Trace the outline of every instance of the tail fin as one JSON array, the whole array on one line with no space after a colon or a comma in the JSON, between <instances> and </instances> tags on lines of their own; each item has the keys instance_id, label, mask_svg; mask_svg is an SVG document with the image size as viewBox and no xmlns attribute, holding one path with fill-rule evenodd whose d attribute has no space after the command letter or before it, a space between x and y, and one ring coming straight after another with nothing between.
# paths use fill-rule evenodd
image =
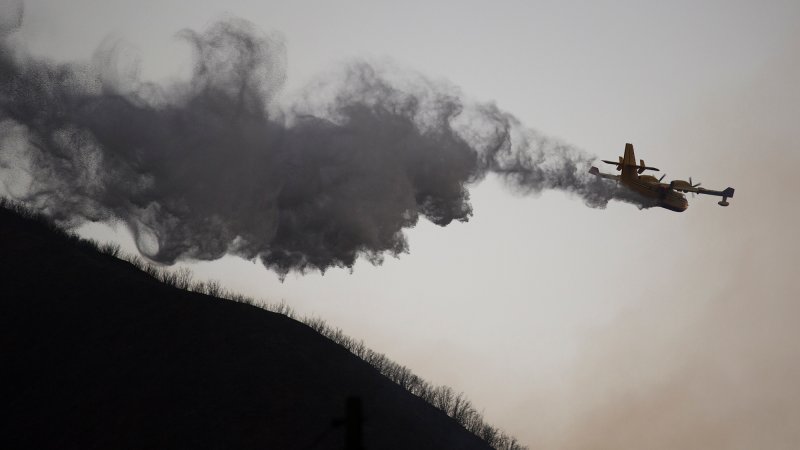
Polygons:
<instances>
[{"instance_id":1,"label":"tail fin","mask_svg":"<svg viewBox=\"0 0 800 450\"><path fill-rule=\"evenodd\" d=\"M633 145L630 143L626 143L623 157L621 162L622 170L622 178L638 178L636 166L638 166L635 157Z\"/></svg>"}]
</instances>

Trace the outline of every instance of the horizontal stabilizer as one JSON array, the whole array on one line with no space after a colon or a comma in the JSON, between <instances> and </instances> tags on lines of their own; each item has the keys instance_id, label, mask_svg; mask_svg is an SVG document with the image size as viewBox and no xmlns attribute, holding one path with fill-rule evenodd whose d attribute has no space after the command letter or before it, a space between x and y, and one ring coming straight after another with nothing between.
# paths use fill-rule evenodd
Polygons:
<instances>
[{"instance_id":1,"label":"horizontal stabilizer","mask_svg":"<svg viewBox=\"0 0 800 450\"><path fill-rule=\"evenodd\" d=\"M620 167L624 166L627 167L632 167L638 169L640 174L643 170L661 171L657 168L648 166L644 166L635 164L623 164L619 162L612 161L606 160L601 160L602 162Z\"/></svg>"}]
</instances>

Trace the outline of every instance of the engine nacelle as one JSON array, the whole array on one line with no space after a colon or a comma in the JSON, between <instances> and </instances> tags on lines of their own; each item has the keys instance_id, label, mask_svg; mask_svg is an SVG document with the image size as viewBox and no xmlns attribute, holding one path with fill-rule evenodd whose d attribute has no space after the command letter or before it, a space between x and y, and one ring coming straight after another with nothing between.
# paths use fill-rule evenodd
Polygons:
<instances>
[{"instance_id":1,"label":"engine nacelle","mask_svg":"<svg viewBox=\"0 0 800 450\"><path fill-rule=\"evenodd\" d=\"M684 190L691 187L690 183L684 180L674 180L670 182L670 188L674 190Z\"/></svg>"}]
</instances>

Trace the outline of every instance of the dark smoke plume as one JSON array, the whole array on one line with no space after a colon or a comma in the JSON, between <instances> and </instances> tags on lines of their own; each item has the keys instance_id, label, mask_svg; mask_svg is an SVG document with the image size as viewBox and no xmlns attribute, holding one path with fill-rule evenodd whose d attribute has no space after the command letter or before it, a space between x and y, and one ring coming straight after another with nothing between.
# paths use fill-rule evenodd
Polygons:
<instances>
[{"instance_id":1,"label":"dark smoke plume","mask_svg":"<svg viewBox=\"0 0 800 450\"><path fill-rule=\"evenodd\" d=\"M395 256L409 249L403 230L414 226L421 216L443 227L454 220L465 221L472 215L467 187L492 172L501 175L514 190L534 193L553 188L571 193L592 207L604 207L612 197L645 205L586 173L594 157L525 129L514 117L490 104L469 104L455 87L362 62L349 65L340 78L319 82L306 90L304 99L287 108L276 100L285 79L285 50L280 38L260 35L249 23L235 19L218 22L202 33L185 30L179 34L193 47L196 65L189 80L164 87L121 75L113 47L100 49L91 63L59 64L31 57L8 39L21 20L21 8L17 20L3 20L0 51L0 169L4 174L5 194L31 204L70 226L89 221L121 221L131 230L142 253L167 265L181 259L213 260L229 253L260 261L279 273L352 266L359 255L376 264L387 254Z\"/></svg>"}]
</instances>

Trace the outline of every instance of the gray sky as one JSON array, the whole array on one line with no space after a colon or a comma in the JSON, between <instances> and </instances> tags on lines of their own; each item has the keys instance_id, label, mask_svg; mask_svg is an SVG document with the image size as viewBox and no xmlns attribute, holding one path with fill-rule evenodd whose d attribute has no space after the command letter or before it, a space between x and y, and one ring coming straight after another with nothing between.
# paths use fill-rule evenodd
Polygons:
<instances>
[{"instance_id":1,"label":"gray sky","mask_svg":"<svg viewBox=\"0 0 800 450\"><path fill-rule=\"evenodd\" d=\"M754 448L789 449L800 441L800 335L794 322L800 312L798 209L800 142L796 128L800 112L800 34L800 5L796 2L508 2L226 1L31 1L26 2L25 23L18 36L34 53L60 60L86 59L109 37L124 39L141 59L142 77L161 81L187 75L191 62L186 46L173 37L182 28L201 29L224 14L246 18L263 30L283 33L288 51L288 98L314 78L353 58L387 59L399 66L454 83L471 99L495 102L530 126L607 159L616 159L627 141L635 144L637 155L675 179L691 176L709 188L736 187L730 208L719 208L714 197L689 198L691 208L680 215L663 209L640 211L628 204L613 203L605 210L591 209L559 192L530 197L514 194L493 177L472 188L473 219L440 228L424 221L408 233L412 252L375 267L362 260L353 269L289 277L283 282L259 265L233 258L195 265L196 272L243 292L274 301L283 299L302 313L317 314L429 380L464 391L491 421L536 448ZM107 229L97 226L84 228L89 235L109 236Z\"/></svg>"}]
</instances>

